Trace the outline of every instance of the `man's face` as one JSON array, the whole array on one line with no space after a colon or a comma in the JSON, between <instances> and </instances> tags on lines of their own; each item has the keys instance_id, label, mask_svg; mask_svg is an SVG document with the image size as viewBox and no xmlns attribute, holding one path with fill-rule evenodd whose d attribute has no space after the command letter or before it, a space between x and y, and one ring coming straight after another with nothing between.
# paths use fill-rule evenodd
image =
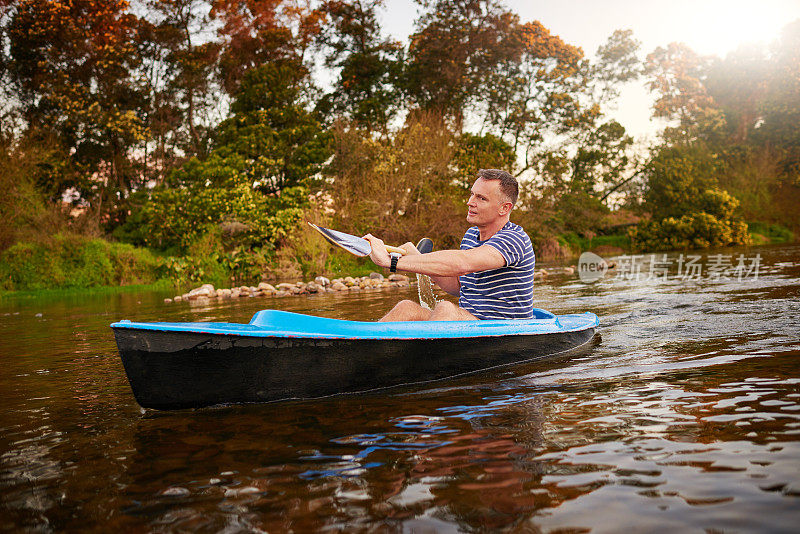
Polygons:
<instances>
[{"instance_id":1,"label":"man's face","mask_svg":"<svg viewBox=\"0 0 800 534\"><path fill-rule=\"evenodd\" d=\"M467 203L468 208L467 221L472 224L476 225L487 224L508 213L510 202L500 189L500 180L485 180L479 177L471 188L471 194Z\"/></svg>"}]
</instances>

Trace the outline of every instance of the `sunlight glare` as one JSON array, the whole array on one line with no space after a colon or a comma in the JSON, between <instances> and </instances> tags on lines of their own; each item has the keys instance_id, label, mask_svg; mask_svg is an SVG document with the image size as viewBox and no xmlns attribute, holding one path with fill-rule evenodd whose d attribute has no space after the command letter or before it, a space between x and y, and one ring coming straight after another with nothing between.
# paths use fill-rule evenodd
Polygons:
<instances>
[{"instance_id":1,"label":"sunlight glare","mask_svg":"<svg viewBox=\"0 0 800 534\"><path fill-rule=\"evenodd\" d=\"M747 0L707 0L694 3L694 14L686 20L686 25L679 30L680 39L700 54L711 54L723 57L743 45L755 43L767 45L778 37L782 27L793 20L796 9L791 9L790 2L755 2Z\"/></svg>"}]
</instances>

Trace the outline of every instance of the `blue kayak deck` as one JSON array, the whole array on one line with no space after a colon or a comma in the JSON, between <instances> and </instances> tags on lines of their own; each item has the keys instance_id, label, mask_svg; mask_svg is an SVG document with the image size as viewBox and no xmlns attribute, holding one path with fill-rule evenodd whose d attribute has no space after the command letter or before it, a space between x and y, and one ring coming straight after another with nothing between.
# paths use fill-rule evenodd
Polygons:
<instances>
[{"instance_id":1,"label":"blue kayak deck","mask_svg":"<svg viewBox=\"0 0 800 534\"><path fill-rule=\"evenodd\" d=\"M125 320L111 324L112 328L169 332L184 332L254 337L330 339L366 339L370 340L471 338L564 333L584 330L598 326L598 317L592 313L570 314L557 316L545 310L534 309L534 318L522 320L379 322L367 322L325 318L277 310L263 310L256 313L248 324L208 322L178 323L158 322L142 323Z\"/></svg>"}]
</instances>

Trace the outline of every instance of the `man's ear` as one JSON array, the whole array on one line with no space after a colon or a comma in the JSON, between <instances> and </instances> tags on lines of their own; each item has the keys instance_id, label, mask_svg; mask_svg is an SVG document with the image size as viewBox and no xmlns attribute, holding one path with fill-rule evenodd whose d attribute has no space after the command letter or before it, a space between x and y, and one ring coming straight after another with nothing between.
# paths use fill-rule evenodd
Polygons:
<instances>
[{"instance_id":1,"label":"man's ear","mask_svg":"<svg viewBox=\"0 0 800 534\"><path fill-rule=\"evenodd\" d=\"M512 210L513 206L514 205L510 202L506 202L506 203L501 204L500 209L499 211L501 216L505 216L506 215Z\"/></svg>"}]
</instances>

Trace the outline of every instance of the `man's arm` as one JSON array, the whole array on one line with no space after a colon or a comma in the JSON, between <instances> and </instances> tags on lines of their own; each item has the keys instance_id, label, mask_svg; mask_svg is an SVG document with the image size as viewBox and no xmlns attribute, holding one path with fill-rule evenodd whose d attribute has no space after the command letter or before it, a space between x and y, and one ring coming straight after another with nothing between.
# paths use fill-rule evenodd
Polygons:
<instances>
[{"instance_id":1,"label":"man's arm","mask_svg":"<svg viewBox=\"0 0 800 534\"><path fill-rule=\"evenodd\" d=\"M397 268L404 271L429 275L443 289L450 294L457 295L460 287L458 277L465 274L500 268L505 265L505 260L501 253L493 247L488 244L468 250L446 250L431 252L427 254L410 254L403 256L398 260ZM365 239L369 240L372 246L370 257L376 265L386 268L390 266L390 258L385 248L383 241L368 234Z\"/></svg>"}]
</instances>

